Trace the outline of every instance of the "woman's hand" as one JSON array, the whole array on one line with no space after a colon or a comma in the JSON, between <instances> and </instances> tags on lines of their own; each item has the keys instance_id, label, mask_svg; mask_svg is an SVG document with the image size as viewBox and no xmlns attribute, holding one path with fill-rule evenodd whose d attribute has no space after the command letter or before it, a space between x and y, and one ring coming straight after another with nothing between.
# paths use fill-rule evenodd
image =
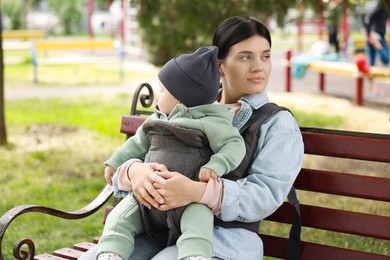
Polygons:
<instances>
[{"instance_id":1,"label":"woman's hand","mask_svg":"<svg viewBox=\"0 0 390 260\"><path fill-rule=\"evenodd\" d=\"M164 211L179 207L185 206L191 203L200 201L206 188L207 183L192 180L185 176L177 172L162 171L160 172L156 172L156 174L166 179L165 185L157 182L153 184L156 189L160 195L164 198L164 203L159 206L159 210Z\"/></svg>"},{"instance_id":2,"label":"woman's hand","mask_svg":"<svg viewBox=\"0 0 390 260\"><path fill-rule=\"evenodd\" d=\"M107 183L111 186L112 186L112 178L115 173L115 169L114 168L110 166L106 166L104 172L104 176Z\"/></svg>"},{"instance_id":3,"label":"woman's hand","mask_svg":"<svg viewBox=\"0 0 390 260\"><path fill-rule=\"evenodd\" d=\"M151 209L152 206L159 209L161 204L165 203L165 200L155 188L152 183L163 185L167 182L165 179L157 174L156 173L160 171L168 171L165 165L154 163L147 163L135 162L128 168L128 178L131 180L133 191L139 202L148 208Z\"/></svg>"}]
</instances>

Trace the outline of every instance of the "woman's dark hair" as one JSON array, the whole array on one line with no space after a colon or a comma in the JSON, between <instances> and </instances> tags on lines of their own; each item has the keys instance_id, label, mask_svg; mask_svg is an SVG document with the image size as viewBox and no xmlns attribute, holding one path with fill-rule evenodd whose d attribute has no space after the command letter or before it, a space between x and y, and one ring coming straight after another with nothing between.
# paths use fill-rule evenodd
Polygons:
<instances>
[{"instance_id":1,"label":"woman's dark hair","mask_svg":"<svg viewBox=\"0 0 390 260\"><path fill-rule=\"evenodd\" d=\"M263 37L268 41L271 47L271 37L268 29L260 22L254 19L247 17L239 16L235 16L224 20L218 27L214 35L213 40L213 44L219 48L218 57L219 60L223 60L227 57L230 47L236 44L253 36L257 35Z\"/></svg>"}]
</instances>

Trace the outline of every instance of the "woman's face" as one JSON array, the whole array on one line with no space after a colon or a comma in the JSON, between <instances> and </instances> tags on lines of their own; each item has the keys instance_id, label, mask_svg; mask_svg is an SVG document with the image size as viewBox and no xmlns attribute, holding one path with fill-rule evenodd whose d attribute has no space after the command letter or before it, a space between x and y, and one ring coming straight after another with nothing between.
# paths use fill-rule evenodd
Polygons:
<instances>
[{"instance_id":1,"label":"woman's face","mask_svg":"<svg viewBox=\"0 0 390 260\"><path fill-rule=\"evenodd\" d=\"M175 106L180 103L164 86L160 81L159 84L159 95L157 101L157 103L159 110L167 115L169 115Z\"/></svg>"},{"instance_id":2,"label":"woman's face","mask_svg":"<svg viewBox=\"0 0 390 260\"><path fill-rule=\"evenodd\" d=\"M235 103L243 96L251 94L257 94L262 92L266 89L271 71L271 65L270 56L271 52L269 43L266 39L257 35L238 43L230 47L227 57L219 65L221 75L223 90L221 100L222 103Z\"/></svg>"}]
</instances>

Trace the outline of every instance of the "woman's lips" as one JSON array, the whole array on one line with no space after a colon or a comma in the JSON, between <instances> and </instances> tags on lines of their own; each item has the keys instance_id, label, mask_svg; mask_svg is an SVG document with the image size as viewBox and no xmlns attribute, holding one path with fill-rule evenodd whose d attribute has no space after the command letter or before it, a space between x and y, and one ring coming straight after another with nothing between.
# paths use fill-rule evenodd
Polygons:
<instances>
[{"instance_id":1,"label":"woman's lips","mask_svg":"<svg viewBox=\"0 0 390 260\"><path fill-rule=\"evenodd\" d=\"M249 78L248 81L259 84L260 82L261 84L264 80L264 78L262 77L255 77L253 78Z\"/></svg>"}]
</instances>

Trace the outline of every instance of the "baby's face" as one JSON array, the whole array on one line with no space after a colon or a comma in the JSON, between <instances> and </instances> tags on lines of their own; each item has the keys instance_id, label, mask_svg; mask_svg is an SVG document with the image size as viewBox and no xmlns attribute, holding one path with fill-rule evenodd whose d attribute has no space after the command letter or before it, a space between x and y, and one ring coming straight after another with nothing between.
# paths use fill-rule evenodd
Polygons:
<instances>
[{"instance_id":1,"label":"baby's face","mask_svg":"<svg viewBox=\"0 0 390 260\"><path fill-rule=\"evenodd\" d=\"M159 95L157 100L157 104L159 108L160 111L168 115L170 114L170 113L176 105L180 103L164 86L160 81L159 84Z\"/></svg>"}]
</instances>

